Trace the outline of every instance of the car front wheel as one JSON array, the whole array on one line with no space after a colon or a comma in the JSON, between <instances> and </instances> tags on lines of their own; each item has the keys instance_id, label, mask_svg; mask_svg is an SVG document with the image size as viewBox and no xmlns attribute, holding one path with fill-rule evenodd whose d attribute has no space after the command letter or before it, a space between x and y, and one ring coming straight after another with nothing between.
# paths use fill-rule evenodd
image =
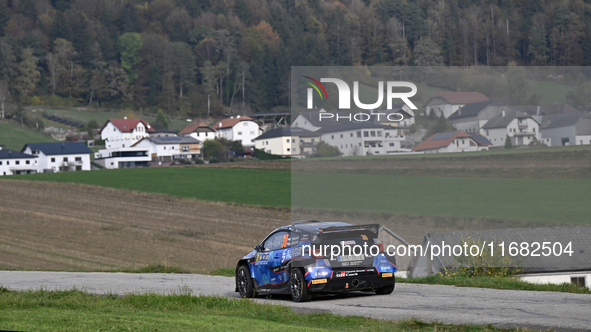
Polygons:
<instances>
[{"instance_id":1,"label":"car front wheel","mask_svg":"<svg viewBox=\"0 0 591 332\"><path fill-rule=\"evenodd\" d=\"M308 290L303 271L301 268L293 268L290 274L290 286L292 299L296 302L306 302L310 300L311 296Z\"/></svg>"},{"instance_id":2,"label":"car front wheel","mask_svg":"<svg viewBox=\"0 0 591 332\"><path fill-rule=\"evenodd\" d=\"M236 278L237 288L239 293L241 297L246 298L252 298L256 296L254 289L254 285L252 280L248 266L242 264L236 272Z\"/></svg>"}]
</instances>

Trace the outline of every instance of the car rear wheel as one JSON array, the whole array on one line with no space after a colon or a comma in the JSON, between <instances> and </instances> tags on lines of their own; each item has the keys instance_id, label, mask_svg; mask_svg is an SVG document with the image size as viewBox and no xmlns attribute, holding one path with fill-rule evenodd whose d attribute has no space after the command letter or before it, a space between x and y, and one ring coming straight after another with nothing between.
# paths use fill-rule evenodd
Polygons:
<instances>
[{"instance_id":1,"label":"car rear wheel","mask_svg":"<svg viewBox=\"0 0 591 332\"><path fill-rule=\"evenodd\" d=\"M241 265L236 273L236 278L237 288L239 293L241 297L248 298L252 298L256 296L254 289L254 285L250 275L249 267L245 265Z\"/></svg>"},{"instance_id":2,"label":"car rear wheel","mask_svg":"<svg viewBox=\"0 0 591 332\"><path fill-rule=\"evenodd\" d=\"M375 290L375 293L379 295L387 295L392 293L395 287L395 283L391 285L382 287Z\"/></svg>"},{"instance_id":3,"label":"car rear wheel","mask_svg":"<svg viewBox=\"0 0 591 332\"><path fill-rule=\"evenodd\" d=\"M303 271L301 268L295 268L291 270L290 279L290 286L292 299L296 302L306 302L310 300L311 296L308 290Z\"/></svg>"}]
</instances>

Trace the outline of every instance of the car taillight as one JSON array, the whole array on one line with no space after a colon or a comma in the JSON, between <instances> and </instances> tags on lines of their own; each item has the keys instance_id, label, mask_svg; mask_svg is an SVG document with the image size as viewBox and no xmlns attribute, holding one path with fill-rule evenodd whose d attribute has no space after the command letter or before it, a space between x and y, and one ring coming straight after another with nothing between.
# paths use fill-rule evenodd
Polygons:
<instances>
[{"instance_id":1,"label":"car taillight","mask_svg":"<svg viewBox=\"0 0 591 332\"><path fill-rule=\"evenodd\" d=\"M377 245L379 249L379 253L383 253L383 244L379 243Z\"/></svg>"}]
</instances>

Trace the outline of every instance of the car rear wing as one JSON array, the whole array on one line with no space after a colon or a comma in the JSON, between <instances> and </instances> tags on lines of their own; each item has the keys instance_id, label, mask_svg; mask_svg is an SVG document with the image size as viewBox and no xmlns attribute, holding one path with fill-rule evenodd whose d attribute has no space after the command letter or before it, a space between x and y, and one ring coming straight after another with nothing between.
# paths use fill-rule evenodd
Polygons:
<instances>
[{"instance_id":1,"label":"car rear wing","mask_svg":"<svg viewBox=\"0 0 591 332\"><path fill-rule=\"evenodd\" d=\"M361 231L373 233L372 234L374 238L378 236L380 224L367 224L365 225L360 225L342 226L336 227L320 228L318 233L326 234L333 233L337 233L351 231Z\"/></svg>"}]
</instances>

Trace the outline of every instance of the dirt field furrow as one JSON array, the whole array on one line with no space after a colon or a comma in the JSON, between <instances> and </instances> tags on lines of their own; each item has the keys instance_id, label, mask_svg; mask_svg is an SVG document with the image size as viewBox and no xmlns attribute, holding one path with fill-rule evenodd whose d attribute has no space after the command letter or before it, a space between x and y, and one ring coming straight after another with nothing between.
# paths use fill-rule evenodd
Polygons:
<instances>
[{"instance_id":1,"label":"dirt field furrow","mask_svg":"<svg viewBox=\"0 0 591 332\"><path fill-rule=\"evenodd\" d=\"M0 268L13 268L55 270L95 270L137 267L158 263L181 267L193 272L208 272L214 268L230 265L247 252L272 229L290 222L290 210L252 207L209 202L106 188L80 185L43 182L3 180L0 185Z\"/></svg>"}]
</instances>

